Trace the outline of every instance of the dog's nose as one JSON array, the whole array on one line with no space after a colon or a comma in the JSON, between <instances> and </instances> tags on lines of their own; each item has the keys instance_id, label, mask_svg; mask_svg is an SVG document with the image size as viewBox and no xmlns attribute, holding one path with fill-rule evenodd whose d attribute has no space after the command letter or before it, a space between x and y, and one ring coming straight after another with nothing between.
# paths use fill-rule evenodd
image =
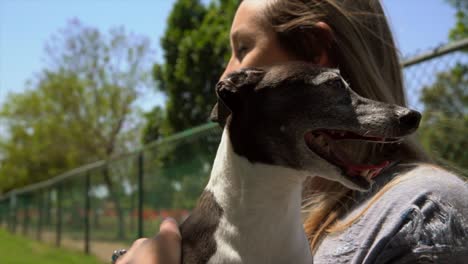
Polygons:
<instances>
[{"instance_id":1,"label":"dog's nose","mask_svg":"<svg viewBox=\"0 0 468 264\"><path fill-rule=\"evenodd\" d=\"M399 118L400 127L402 132L410 133L417 129L419 125L421 118L421 114L418 112L413 110L409 110L405 112L407 113L402 114Z\"/></svg>"}]
</instances>

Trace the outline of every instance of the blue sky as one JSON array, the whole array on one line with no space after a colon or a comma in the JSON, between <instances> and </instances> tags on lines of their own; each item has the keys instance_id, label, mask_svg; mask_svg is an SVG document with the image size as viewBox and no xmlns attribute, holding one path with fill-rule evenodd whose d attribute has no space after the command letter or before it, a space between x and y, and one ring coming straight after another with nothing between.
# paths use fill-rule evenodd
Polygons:
<instances>
[{"instance_id":1,"label":"blue sky","mask_svg":"<svg viewBox=\"0 0 468 264\"><path fill-rule=\"evenodd\" d=\"M30 79L43 68L44 44L56 30L64 27L67 21L73 18L78 18L83 24L96 27L103 31L107 31L111 26L124 25L127 30L150 37L156 52L155 61L161 62L162 54L159 45L159 40L165 29L165 22L175 0L88 0L74 1L52 0L0 0L0 106L8 92L18 92L24 89L26 80ZM456 11L443 0L383 0L402 54L413 54L419 51L434 47L446 42L449 30L455 23L454 15ZM148 109L155 104L161 104L164 99L159 95L148 96L141 103L144 109Z\"/></svg>"}]
</instances>

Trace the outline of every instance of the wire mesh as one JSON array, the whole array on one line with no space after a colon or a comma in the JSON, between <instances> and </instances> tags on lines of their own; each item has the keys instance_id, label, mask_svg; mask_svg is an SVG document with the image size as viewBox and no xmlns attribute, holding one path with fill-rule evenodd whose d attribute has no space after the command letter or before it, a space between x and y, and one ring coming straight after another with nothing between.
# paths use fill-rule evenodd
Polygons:
<instances>
[{"instance_id":1,"label":"wire mesh","mask_svg":"<svg viewBox=\"0 0 468 264\"><path fill-rule=\"evenodd\" d=\"M449 72L456 67L462 65L468 65L468 50L461 48L452 52L411 65L404 67L404 77L407 99L408 106L419 111L424 111L424 106L421 100L421 94L423 89L432 86L437 81L438 77L441 74ZM434 52L438 52L436 48Z\"/></svg>"},{"instance_id":2,"label":"wire mesh","mask_svg":"<svg viewBox=\"0 0 468 264\"><path fill-rule=\"evenodd\" d=\"M417 135L426 151L433 159L441 165L461 175L468 177L468 140L467 136L468 130L468 38L455 43L437 48L425 53L427 58L423 61L424 56L412 56L417 60L411 59L407 60L407 65L404 69L404 75L407 94L407 99L409 106L423 113L423 118Z\"/></svg>"}]
</instances>

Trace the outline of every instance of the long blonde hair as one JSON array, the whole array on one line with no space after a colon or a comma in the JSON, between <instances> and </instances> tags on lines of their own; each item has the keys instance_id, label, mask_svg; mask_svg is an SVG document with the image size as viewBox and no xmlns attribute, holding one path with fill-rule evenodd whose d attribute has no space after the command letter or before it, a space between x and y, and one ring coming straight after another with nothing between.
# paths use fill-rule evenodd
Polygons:
<instances>
[{"instance_id":1,"label":"long blonde hair","mask_svg":"<svg viewBox=\"0 0 468 264\"><path fill-rule=\"evenodd\" d=\"M402 78L402 73L393 37L383 9L378 0L271 0L265 9L265 14L267 21L273 28L277 34L281 45L286 49L304 60L313 60L314 51L325 48L333 57L343 76L354 90L362 96L376 100L404 106L406 102ZM304 205L308 212L304 226L313 250L315 250L321 238L327 233L342 230L352 224L357 218L350 222L337 224L337 218L353 203L352 199L354 192L338 183L316 177L307 181L305 186ZM429 160L415 139L411 137L400 147L400 160L404 162L420 162ZM324 22L329 25L333 32L333 41L324 47L324 41L320 42L320 36L317 22ZM371 157L379 153L378 147L362 145L354 148L353 155L359 157ZM389 183L373 197L373 201L377 200L383 193L396 184L398 179Z\"/></svg>"}]
</instances>

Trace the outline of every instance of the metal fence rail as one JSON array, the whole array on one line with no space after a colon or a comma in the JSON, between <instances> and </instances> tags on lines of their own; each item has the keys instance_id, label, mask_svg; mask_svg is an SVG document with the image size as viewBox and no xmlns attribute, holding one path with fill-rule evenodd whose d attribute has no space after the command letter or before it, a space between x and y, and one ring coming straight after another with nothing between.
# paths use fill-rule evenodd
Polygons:
<instances>
[{"instance_id":1,"label":"metal fence rail","mask_svg":"<svg viewBox=\"0 0 468 264\"><path fill-rule=\"evenodd\" d=\"M163 217L171 216L179 220L187 216L207 181L221 132L216 124L210 123L183 132L146 146L133 152L104 161L100 161L74 169L49 180L11 191L0 197L0 225L11 231L61 246L66 238L69 243L74 241L86 252L98 253L100 243L129 242L138 237L151 236ZM423 107L419 100L421 89L434 83L438 74L452 68L456 65L468 65L468 54L464 52L468 47L468 38L461 41L449 44L404 60L401 64L404 68L407 96L410 106L423 111Z\"/></svg>"}]
</instances>

